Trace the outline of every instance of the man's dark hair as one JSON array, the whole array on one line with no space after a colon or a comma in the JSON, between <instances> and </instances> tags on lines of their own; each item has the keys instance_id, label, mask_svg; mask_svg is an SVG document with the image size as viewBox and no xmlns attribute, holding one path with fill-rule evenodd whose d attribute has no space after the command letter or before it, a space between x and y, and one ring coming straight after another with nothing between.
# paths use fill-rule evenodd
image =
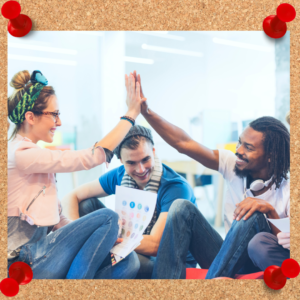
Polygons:
<instances>
[{"instance_id":1,"label":"man's dark hair","mask_svg":"<svg viewBox=\"0 0 300 300\"><path fill-rule=\"evenodd\" d=\"M250 127L259 132L262 132L264 137L263 144L264 150L266 155L270 155L270 162L268 165L268 172L269 176L274 176L274 181L277 189L279 188L281 183L283 179L287 179L287 175L290 169L290 134L288 130L283 123L276 119L272 117L262 117L252 121L249 125Z\"/></svg>"},{"instance_id":2,"label":"man's dark hair","mask_svg":"<svg viewBox=\"0 0 300 300\"><path fill-rule=\"evenodd\" d=\"M113 152L117 157L118 159L122 158L120 156L121 149L125 147L133 150L137 149L141 141L143 140L151 143L152 147L154 145L153 138L151 132L151 130L147 128L140 125L136 125L131 127L131 128L121 143L115 148Z\"/></svg>"},{"instance_id":3,"label":"man's dark hair","mask_svg":"<svg viewBox=\"0 0 300 300\"><path fill-rule=\"evenodd\" d=\"M146 137L138 135L134 135L136 136L132 136L124 141L121 146L120 149L120 154L123 147L128 149L135 150L139 147L140 142L144 141L150 143L148 144L152 146L154 145L150 139Z\"/></svg>"}]
</instances>

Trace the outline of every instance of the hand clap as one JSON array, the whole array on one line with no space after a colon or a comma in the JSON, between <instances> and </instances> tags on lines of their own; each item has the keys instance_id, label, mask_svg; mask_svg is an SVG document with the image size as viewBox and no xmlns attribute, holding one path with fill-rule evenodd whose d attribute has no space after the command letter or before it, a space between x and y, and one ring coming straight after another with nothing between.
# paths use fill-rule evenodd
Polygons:
<instances>
[{"instance_id":1,"label":"hand clap","mask_svg":"<svg viewBox=\"0 0 300 300\"><path fill-rule=\"evenodd\" d=\"M127 92L126 104L127 104L129 111L134 111L135 113L139 114L141 110L141 106L140 87L140 83L135 81L135 79L132 73L131 72L129 76L125 75L125 84Z\"/></svg>"},{"instance_id":2,"label":"hand clap","mask_svg":"<svg viewBox=\"0 0 300 300\"><path fill-rule=\"evenodd\" d=\"M148 109L147 99L144 94L142 88L141 83L141 79L140 74L136 74L136 71L132 71L134 72L132 73L130 73L129 77L132 74L132 75L136 83L136 89L139 85L139 93L141 100L141 113L143 114L147 113ZM127 91L127 98L128 96L128 89L129 83L128 78L126 82L127 75L125 75L125 83Z\"/></svg>"}]
</instances>

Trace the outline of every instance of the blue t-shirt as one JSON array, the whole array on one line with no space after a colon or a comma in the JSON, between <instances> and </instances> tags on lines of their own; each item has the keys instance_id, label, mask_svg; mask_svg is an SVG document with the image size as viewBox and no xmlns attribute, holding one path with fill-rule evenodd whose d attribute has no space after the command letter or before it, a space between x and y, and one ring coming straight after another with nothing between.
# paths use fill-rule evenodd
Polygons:
<instances>
[{"instance_id":1,"label":"blue t-shirt","mask_svg":"<svg viewBox=\"0 0 300 300\"><path fill-rule=\"evenodd\" d=\"M177 199L185 199L190 201L196 205L196 199L193 193L192 187L188 183L183 177L178 174L173 170L162 163L163 169L160 186L158 190L157 199L157 211L158 217L161 212L168 212L173 202ZM121 182L125 172L124 166L123 165L110 171L101 176L99 179L100 184L106 194L110 195L115 194L116 186L121 186ZM187 257L187 261L192 261L194 259L190 252L189 252Z\"/></svg>"}]
</instances>

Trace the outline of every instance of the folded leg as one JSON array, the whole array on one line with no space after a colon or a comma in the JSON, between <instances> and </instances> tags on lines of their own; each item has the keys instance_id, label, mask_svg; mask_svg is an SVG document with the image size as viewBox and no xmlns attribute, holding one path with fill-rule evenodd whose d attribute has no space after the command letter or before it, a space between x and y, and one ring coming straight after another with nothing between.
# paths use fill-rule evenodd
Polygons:
<instances>
[{"instance_id":1,"label":"folded leg","mask_svg":"<svg viewBox=\"0 0 300 300\"><path fill-rule=\"evenodd\" d=\"M250 241L257 233L262 232L271 232L270 228L268 224L264 215L260 212L256 212L250 217L246 221L242 219L239 221L234 220L230 229L218 254L210 267L205 279L211 279L217 277L232 277L246 264L249 259L247 248Z\"/></svg>"},{"instance_id":2,"label":"folded leg","mask_svg":"<svg viewBox=\"0 0 300 300\"><path fill-rule=\"evenodd\" d=\"M193 256L202 268L209 268L220 249L223 241L221 237L212 227L203 216L195 205L189 201L180 199L174 201L169 210L164 232L161 240L156 259L152 276L153 279L186 279L186 257L189 249Z\"/></svg>"},{"instance_id":3,"label":"folded leg","mask_svg":"<svg viewBox=\"0 0 300 300\"><path fill-rule=\"evenodd\" d=\"M248 245L248 252L249 256L253 263L263 271L269 266L274 265L281 266L282 262L286 259L290 258L290 251L284 248L278 244L278 240L276 236L270 233L262 232L255 235L251 240Z\"/></svg>"},{"instance_id":4,"label":"folded leg","mask_svg":"<svg viewBox=\"0 0 300 300\"><path fill-rule=\"evenodd\" d=\"M62 279L66 278L73 279L92 279L117 239L118 227L118 215L114 212L108 209L102 209L79 219L61 228L35 243L23 246L20 255L20 260L27 262L31 266L34 275L34 279Z\"/></svg>"}]
</instances>

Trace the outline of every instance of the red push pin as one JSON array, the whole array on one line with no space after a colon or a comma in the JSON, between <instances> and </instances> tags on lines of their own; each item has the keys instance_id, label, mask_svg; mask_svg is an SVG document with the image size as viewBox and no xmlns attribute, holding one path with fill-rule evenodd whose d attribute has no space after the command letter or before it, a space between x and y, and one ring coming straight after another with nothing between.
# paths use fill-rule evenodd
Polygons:
<instances>
[{"instance_id":1,"label":"red push pin","mask_svg":"<svg viewBox=\"0 0 300 300\"><path fill-rule=\"evenodd\" d=\"M284 260L281 266L282 273L287 277L290 278L294 278L298 276L300 272L300 267L297 261L293 259L288 259Z\"/></svg>"},{"instance_id":2,"label":"red push pin","mask_svg":"<svg viewBox=\"0 0 300 300\"><path fill-rule=\"evenodd\" d=\"M2 12L3 17L9 19L8 26L8 31L12 36L17 37L22 37L28 34L30 31L32 27L32 22L30 18L26 15L22 14L20 14L21 10L21 8L20 4L16 1L8 1L3 4L3 5L1 9L1 14Z\"/></svg>"},{"instance_id":3,"label":"red push pin","mask_svg":"<svg viewBox=\"0 0 300 300\"><path fill-rule=\"evenodd\" d=\"M10 266L9 270L9 274L10 278L3 279L0 283L0 289L3 294L8 297L12 297L18 294L19 290L19 285L23 285L27 284L31 281L33 277L33 273L31 267L27 264L23 262L15 262Z\"/></svg>"},{"instance_id":4,"label":"red push pin","mask_svg":"<svg viewBox=\"0 0 300 300\"><path fill-rule=\"evenodd\" d=\"M264 19L263 24L263 29L264 31L269 37L274 38L280 38L284 36L287 30L287 27L286 22L291 22L296 16L296 12L293 6L287 3L283 3L278 6L277 11L277 15L271 15Z\"/></svg>"},{"instance_id":5,"label":"red push pin","mask_svg":"<svg viewBox=\"0 0 300 300\"><path fill-rule=\"evenodd\" d=\"M4 278L0 283L0 289L3 294L8 297L12 297L18 294L19 290L19 285L17 281L15 279L11 278Z\"/></svg>"},{"instance_id":6,"label":"red push pin","mask_svg":"<svg viewBox=\"0 0 300 300\"><path fill-rule=\"evenodd\" d=\"M287 278L286 277L279 266L272 265L265 269L264 274L264 281L269 288L276 290L282 289L285 286Z\"/></svg>"},{"instance_id":7,"label":"red push pin","mask_svg":"<svg viewBox=\"0 0 300 300\"><path fill-rule=\"evenodd\" d=\"M31 281L33 277L33 273L31 267L27 264L23 262L16 262L12 264L9 269L9 277L12 278L17 281L19 285L23 285L27 284Z\"/></svg>"}]
</instances>

